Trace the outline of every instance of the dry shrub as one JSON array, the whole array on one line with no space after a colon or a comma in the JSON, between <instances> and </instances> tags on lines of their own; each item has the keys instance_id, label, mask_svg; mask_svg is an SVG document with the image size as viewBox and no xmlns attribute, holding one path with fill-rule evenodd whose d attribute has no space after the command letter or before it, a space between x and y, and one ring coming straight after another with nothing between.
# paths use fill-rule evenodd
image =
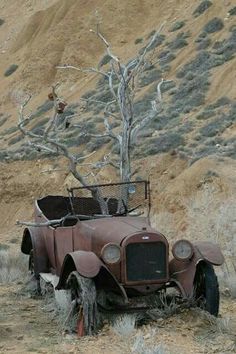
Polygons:
<instances>
[{"instance_id":1,"label":"dry shrub","mask_svg":"<svg viewBox=\"0 0 236 354\"><path fill-rule=\"evenodd\" d=\"M112 328L114 332L122 337L129 337L134 332L136 323L136 316L134 315L124 314L124 315L117 317L114 322L112 326Z\"/></svg>"},{"instance_id":2,"label":"dry shrub","mask_svg":"<svg viewBox=\"0 0 236 354\"><path fill-rule=\"evenodd\" d=\"M131 349L131 353L140 354L165 354L166 352L162 344L156 345L148 346L145 342L143 335L138 335L140 336L137 336L133 345Z\"/></svg>"},{"instance_id":3,"label":"dry shrub","mask_svg":"<svg viewBox=\"0 0 236 354\"><path fill-rule=\"evenodd\" d=\"M186 237L191 240L208 240L213 242L219 244L224 254L226 261L223 267L225 285L229 290L231 296L236 298L236 241L235 237L236 231L236 202L234 198L229 198L223 201L220 200L217 196L217 189L207 183L200 192L193 198L188 199L185 204L187 211L187 218L188 226L186 232Z\"/></svg>"},{"instance_id":4,"label":"dry shrub","mask_svg":"<svg viewBox=\"0 0 236 354\"><path fill-rule=\"evenodd\" d=\"M147 344L141 331L136 332L135 327L138 320L138 316L134 314L124 314L117 317L112 326L113 331L123 339L129 346L131 353L140 354L165 354L166 352L161 344L158 345L154 344ZM149 335L151 335L151 338L154 338L156 333L156 328L152 328L150 327L149 331Z\"/></svg>"},{"instance_id":5,"label":"dry shrub","mask_svg":"<svg viewBox=\"0 0 236 354\"><path fill-rule=\"evenodd\" d=\"M10 65L6 71L5 70L4 76L7 77L11 75L18 69L18 65L17 64L14 64Z\"/></svg>"},{"instance_id":6,"label":"dry shrub","mask_svg":"<svg viewBox=\"0 0 236 354\"><path fill-rule=\"evenodd\" d=\"M205 183L204 179L201 188L194 196L187 199L183 199L182 203L185 208L186 214L185 219L187 226L185 231L181 232L177 230L174 213L164 212L152 216L152 223L155 228L167 236L168 240L172 242L180 238L186 238L193 242L196 241L210 241L219 244L225 257L226 261L222 268L223 274L222 278L224 282L222 285L228 289L230 294L234 298L236 298L236 240L235 236L236 232L236 198L224 196L224 201L220 195L220 191L217 187L210 183Z\"/></svg>"},{"instance_id":7,"label":"dry shrub","mask_svg":"<svg viewBox=\"0 0 236 354\"><path fill-rule=\"evenodd\" d=\"M60 331L65 332L63 331L72 332L75 330L76 326L77 314L73 316L72 312L73 308L70 299L70 295L68 291L64 290L56 290L52 284L45 281L42 278L40 282L43 298L43 310L48 313L49 313L52 318L55 319Z\"/></svg>"},{"instance_id":8,"label":"dry shrub","mask_svg":"<svg viewBox=\"0 0 236 354\"><path fill-rule=\"evenodd\" d=\"M20 253L15 253L11 252L8 250L0 250L0 283L4 284L8 284L16 281L21 282L25 281L27 277L28 261L28 257L27 257Z\"/></svg>"},{"instance_id":9,"label":"dry shrub","mask_svg":"<svg viewBox=\"0 0 236 354\"><path fill-rule=\"evenodd\" d=\"M174 288L170 288L165 291L161 291L157 294L150 296L147 304L151 307L142 314L140 314L138 319L142 325L142 322L147 323L151 321L156 321L159 319L166 319L185 310L187 308L194 306L193 300L187 300L183 301L182 298L180 301L178 290L177 292Z\"/></svg>"},{"instance_id":10,"label":"dry shrub","mask_svg":"<svg viewBox=\"0 0 236 354\"><path fill-rule=\"evenodd\" d=\"M236 273L234 269L229 270L229 269L226 262L223 267L222 271L221 272L217 272L218 282L219 280L220 287L225 295L228 296L229 296L234 299L236 299Z\"/></svg>"},{"instance_id":11,"label":"dry shrub","mask_svg":"<svg viewBox=\"0 0 236 354\"><path fill-rule=\"evenodd\" d=\"M197 317L201 320L202 324L203 327L207 327L209 329L213 332L221 334L234 335L235 333L235 321L233 317L216 317L210 314L210 313L199 308L196 308L191 311L196 314L196 318Z\"/></svg>"},{"instance_id":12,"label":"dry shrub","mask_svg":"<svg viewBox=\"0 0 236 354\"><path fill-rule=\"evenodd\" d=\"M236 272L233 273L235 274L228 274L226 278L227 286L229 290L230 296L234 299L236 299Z\"/></svg>"}]
</instances>

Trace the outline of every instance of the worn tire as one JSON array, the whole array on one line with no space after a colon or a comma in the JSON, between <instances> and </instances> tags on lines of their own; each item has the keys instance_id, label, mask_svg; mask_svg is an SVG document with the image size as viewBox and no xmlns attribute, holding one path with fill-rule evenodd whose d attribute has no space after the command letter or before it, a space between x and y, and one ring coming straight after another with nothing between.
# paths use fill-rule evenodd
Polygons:
<instances>
[{"instance_id":1,"label":"worn tire","mask_svg":"<svg viewBox=\"0 0 236 354\"><path fill-rule=\"evenodd\" d=\"M34 252L32 248L29 254L29 258L28 269L31 283L34 284L33 287L34 288L33 292L37 295L41 295L41 291L40 280L38 277L36 277L34 266Z\"/></svg>"},{"instance_id":2,"label":"worn tire","mask_svg":"<svg viewBox=\"0 0 236 354\"><path fill-rule=\"evenodd\" d=\"M70 291L71 300L71 304L74 303L73 307L72 316L77 316L76 330L78 334L78 336L91 335L95 334L97 331L99 323L99 314L97 309L96 294L96 289L93 279L82 277L77 271L72 271L69 276L66 284L66 288Z\"/></svg>"},{"instance_id":3,"label":"worn tire","mask_svg":"<svg viewBox=\"0 0 236 354\"><path fill-rule=\"evenodd\" d=\"M197 267L197 269L194 281L194 296L198 307L200 307L212 315L217 316L219 311L219 304L220 298L218 282L214 269L212 265L204 262L205 263L200 263Z\"/></svg>"},{"instance_id":4,"label":"worn tire","mask_svg":"<svg viewBox=\"0 0 236 354\"><path fill-rule=\"evenodd\" d=\"M35 276L34 265L34 253L32 248L29 254L29 256L28 269L30 274Z\"/></svg>"}]
</instances>

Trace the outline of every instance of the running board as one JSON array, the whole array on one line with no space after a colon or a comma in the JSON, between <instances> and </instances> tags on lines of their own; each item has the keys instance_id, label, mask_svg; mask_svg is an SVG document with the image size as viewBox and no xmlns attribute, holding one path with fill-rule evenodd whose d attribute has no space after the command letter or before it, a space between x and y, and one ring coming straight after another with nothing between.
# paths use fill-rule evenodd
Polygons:
<instances>
[{"instance_id":1,"label":"running board","mask_svg":"<svg viewBox=\"0 0 236 354\"><path fill-rule=\"evenodd\" d=\"M70 292L69 294L67 290L56 290L56 287L59 281L59 277L56 275L51 274L53 273L40 273L40 283L42 295L44 295L48 292L52 292L54 295L55 300L57 307L58 308L64 311L68 311L71 305L71 301Z\"/></svg>"},{"instance_id":2,"label":"running board","mask_svg":"<svg viewBox=\"0 0 236 354\"><path fill-rule=\"evenodd\" d=\"M47 284L45 285L50 284L53 286L54 290L57 285L59 281L59 277L58 276L51 273L40 273L40 280L43 279L41 280Z\"/></svg>"}]
</instances>

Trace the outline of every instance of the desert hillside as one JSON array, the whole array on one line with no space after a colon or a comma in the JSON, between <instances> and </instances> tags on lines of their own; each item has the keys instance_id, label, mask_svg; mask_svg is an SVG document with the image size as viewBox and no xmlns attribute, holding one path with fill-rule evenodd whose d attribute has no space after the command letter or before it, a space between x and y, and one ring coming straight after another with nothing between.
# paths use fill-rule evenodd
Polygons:
<instances>
[{"instance_id":1,"label":"desert hillside","mask_svg":"<svg viewBox=\"0 0 236 354\"><path fill-rule=\"evenodd\" d=\"M79 184L68 171L68 161L64 158L34 150L29 146L17 127L19 107L28 94L33 95L26 113L33 115L31 127L33 132L40 132L45 127L53 113L52 104L47 98L53 84L60 83L59 94L67 103L63 118L75 113L77 128L69 127L63 141L67 148L83 156L88 155L87 163L96 162L110 151L117 153L110 140L80 138L81 129L88 127L90 133L104 132L103 118L104 108L98 101L106 102L110 97L108 86L97 73L58 69L57 66L70 65L81 68L96 67L105 71L109 70L105 47L91 31L99 20L102 33L111 45L114 53L125 63L136 57L145 47L155 31L162 27L149 55L147 65L139 78L135 106L135 115L141 119L150 107L158 84L162 78L169 81L163 88L163 110L152 119L138 137L138 143L132 154L135 179L150 179L152 195L151 223L165 234L171 242L182 237L192 240L210 240L220 243L228 263L219 271L223 292L222 322L212 324L210 319L200 316L197 320L194 313L177 315L172 319L161 319L157 326L151 324L143 327L144 341L152 348L151 337L164 344L165 349L157 353L176 353L174 344L178 342L178 353L231 353L235 351L236 297L235 283L236 257L235 230L236 202L236 3L232 0L165 0L89 0L0 0L0 116L0 251L18 252L21 240L22 228L16 226L16 220L32 220L34 199L49 194L66 193L66 187ZM21 302L17 293L21 285L15 283L2 287L0 306L6 309L0 315L0 352L77 353L152 353L147 351L138 352L133 344L141 333L139 329L127 339L128 343L107 326L97 339L98 346L93 339L82 339L80 350L75 337L58 338L55 332L60 331L57 321L40 310L41 300L27 302L27 295L23 294ZM97 179L101 182L117 181L117 176L112 168L106 168L97 173ZM21 328L21 315L16 316L16 327L12 325L11 305L14 301L25 321ZM46 327L44 335L49 345L41 348L37 333L39 325ZM29 338L25 336L30 315L33 323ZM91 99L91 104L83 105L83 99ZM184 315L188 318L192 325L186 326ZM209 344L204 336L204 328L209 337ZM19 330L18 337L13 334Z\"/></svg>"},{"instance_id":2,"label":"desert hillside","mask_svg":"<svg viewBox=\"0 0 236 354\"><path fill-rule=\"evenodd\" d=\"M105 60L105 50L103 45L90 30L94 28L98 20L101 24L102 32L111 44L114 53L120 57L124 63L133 58L147 43L154 30L163 25L160 35L154 44L149 65L139 79L139 88L136 100L135 111L138 117L142 117L150 105L157 83L163 78L171 82L163 88L163 112L155 117L141 134L133 156L134 165L138 167L136 177L151 178L154 194L153 204L154 210L173 210L170 200L183 211L183 205L175 200L181 196L188 197L196 192L208 173L213 181L225 185L224 191L234 189L234 180L224 174L225 164L232 167L232 175L235 170L235 139L236 125L235 84L236 47L235 10L233 2L227 1L164 1L92 1L88 2L77 0L39 1L22 1L17 2L18 12L14 11L16 5L14 1L1 1L1 9L0 44L1 42L0 71L2 72L0 110L0 155L3 180L7 179L9 194L8 198L15 198L11 183L16 184L16 189L25 191L24 196L28 199L27 190L31 196L37 196L39 188L32 188L30 183L39 184L45 193L62 191L65 184L74 184L73 178L66 177L69 182L46 185L43 181L52 178L46 172L40 172L44 165L53 164L55 159L46 154L42 156L29 147L17 128L19 106L29 92L33 97L28 111L34 113L32 132L44 128L52 112L52 104L46 99L51 86L57 82L61 83L60 94L68 103L65 114L79 114L78 120L83 126L88 123L90 132L103 131L103 106L92 103L81 111L81 97L88 97L94 100L106 101L109 96L108 88L100 79L98 74L56 69L57 65L69 64L79 67L101 66L104 70L108 70ZM79 138L80 129L68 129L65 137L67 146L85 155L95 151L90 161L98 160L111 149L111 144L106 141ZM104 170L99 175L100 180L108 180L117 178L113 172ZM55 160L56 169L63 169L62 173L54 172L64 179L68 166ZM32 174L33 178L14 178L14 168L28 174ZM1 191L2 202L5 202L6 191L4 187ZM146 165L145 170L138 168L144 161ZM7 178L9 172L9 168L13 170L11 179ZM220 169L219 173L214 169Z\"/></svg>"}]
</instances>

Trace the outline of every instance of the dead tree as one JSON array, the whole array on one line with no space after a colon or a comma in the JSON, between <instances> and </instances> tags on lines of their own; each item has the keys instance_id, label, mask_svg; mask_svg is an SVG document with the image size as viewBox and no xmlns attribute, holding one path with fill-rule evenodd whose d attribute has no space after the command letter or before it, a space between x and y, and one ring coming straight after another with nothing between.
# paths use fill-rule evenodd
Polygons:
<instances>
[{"instance_id":1,"label":"dead tree","mask_svg":"<svg viewBox=\"0 0 236 354\"><path fill-rule=\"evenodd\" d=\"M81 171L81 166L87 166L92 170L95 168L100 168L110 165L118 171L119 178L121 182L130 182L132 175L131 149L135 147L138 135L161 109L161 87L164 81L163 78L157 85L155 98L150 104L150 110L142 117L136 117L134 111L135 98L138 86L138 81L140 74L144 71L146 62L151 52L150 50L153 44L160 32L161 28L154 34L141 53L127 63L123 63L113 52L110 44L101 33L98 24L95 32L91 30L101 41L106 49L106 53L110 58L108 71L103 71L98 67L84 68L80 68L69 65L58 66L57 69L71 69L83 72L89 72L98 74L102 76L107 80L112 97L111 101L105 102L98 101L99 104L104 103L104 125L105 131L101 134L90 134L90 138L103 138L108 137L116 143L119 147L119 158L116 158L110 153L104 157L102 161L98 161L94 163L84 161L94 153L82 157L71 152L69 148L60 141L60 136L65 126L65 122L60 123L60 115L64 110L67 104L57 96L57 86L53 86L52 93L48 96L54 103L54 113L47 125L42 134L32 132L29 128L32 117L31 115L25 116L25 109L30 99L30 96L23 102L20 108L18 127L26 138L31 147L39 151L47 152L66 157L69 162L70 167L70 171L77 180L84 186L88 185L87 178L91 171L85 177ZM94 198L99 201L103 214L108 214L108 210L107 201L103 199L98 188L93 188L89 187ZM128 191L126 186L121 191L118 209L120 212L128 198ZM111 121L119 122L119 129L113 130ZM66 118L67 122L74 117L69 116Z\"/></svg>"}]
</instances>

